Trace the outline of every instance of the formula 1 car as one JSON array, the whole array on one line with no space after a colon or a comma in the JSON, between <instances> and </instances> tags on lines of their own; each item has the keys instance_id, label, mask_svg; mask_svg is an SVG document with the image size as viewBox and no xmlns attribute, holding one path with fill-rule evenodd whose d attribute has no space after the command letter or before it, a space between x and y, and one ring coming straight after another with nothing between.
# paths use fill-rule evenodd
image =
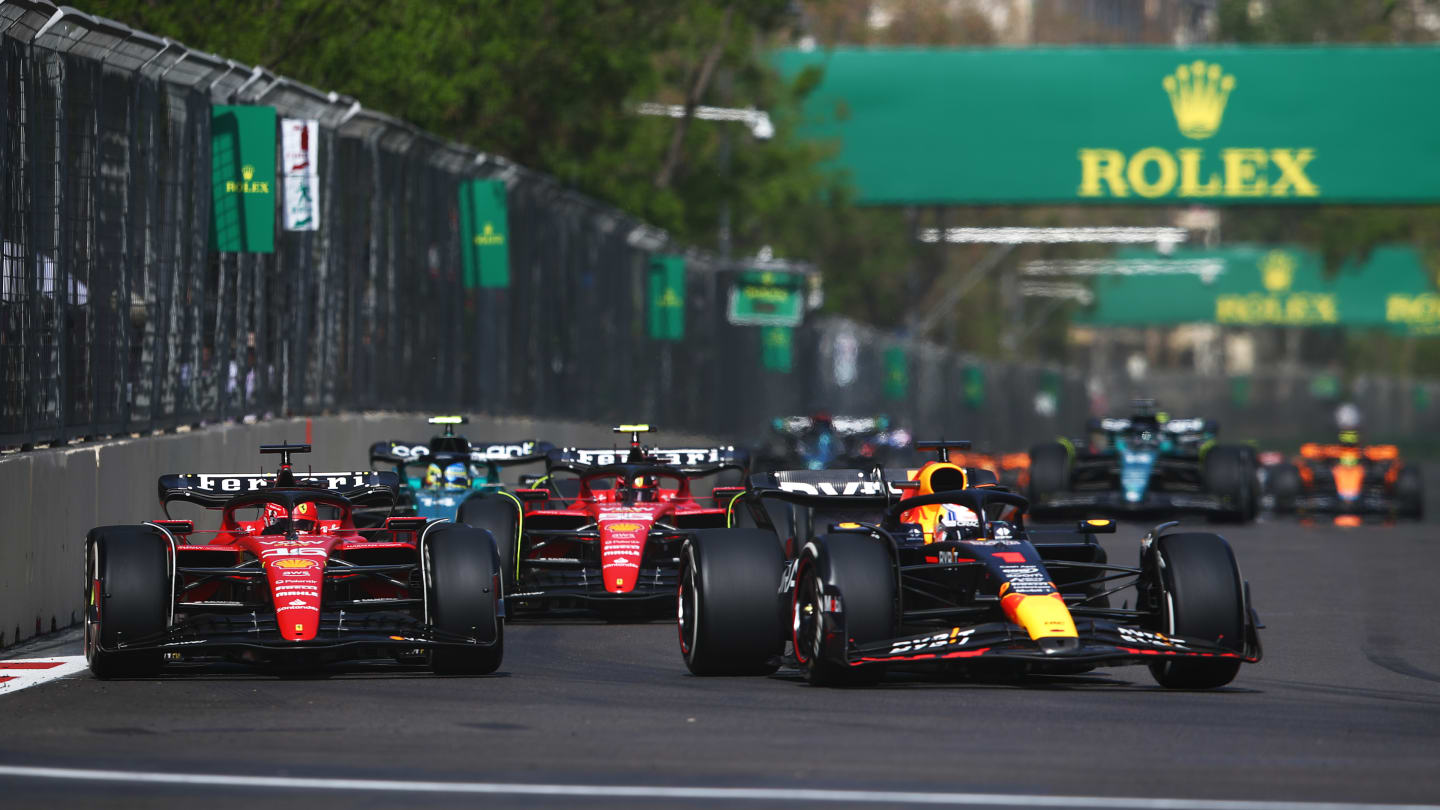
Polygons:
<instances>
[{"instance_id":1,"label":"formula 1 car","mask_svg":"<svg viewBox=\"0 0 1440 810\"><path fill-rule=\"evenodd\" d=\"M1367 517L1419 519L1423 517L1423 481L1419 467L1403 463L1396 445L1361 445L1357 431L1341 431L1338 444L1304 444L1294 461L1277 463L1269 467L1265 479L1268 498L1278 513L1331 514L1343 523L1360 521Z\"/></svg>"},{"instance_id":2,"label":"formula 1 car","mask_svg":"<svg viewBox=\"0 0 1440 810\"><path fill-rule=\"evenodd\" d=\"M672 610L676 591L679 543L687 530L726 526L728 501L743 491L743 487L715 487L708 497L696 493L697 479L727 471L744 471L744 455L729 447L699 448L651 448L640 445L639 436L650 429L648 425L622 425L614 430L631 434L630 449L556 449L548 454L546 475L512 491L524 509L516 510L508 501L486 495L466 502L460 518L469 525L485 528L500 539L508 603L516 611L528 608L579 607L593 609L608 619L644 616L649 608Z\"/></svg>"},{"instance_id":3,"label":"formula 1 car","mask_svg":"<svg viewBox=\"0 0 1440 810\"><path fill-rule=\"evenodd\" d=\"M1155 410L1153 400L1136 400L1131 417L1092 420L1087 440L1062 440L1037 445L1030 450L1029 495L1034 515L1044 518L1075 514L1144 515L1203 514L1215 520L1242 522L1254 519L1260 503L1255 451L1247 446L1217 444L1218 426L1213 421L1195 418L1173 419Z\"/></svg>"},{"instance_id":4,"label":"formula 1 car","mask_svg":"<svg viewBox=\"0 0 1440 810\"><path fill-rule=\"evenodd\" d=\"M505 466L542 462L553 445L531 439L505 442L474 443L454 432L454 425L469 423L464 416L437 416L427 419L429 424L443 425L443 433L423 443L394 440L378 442L371 446L370 461L373 468L376 464L392 465L401 478L399 498L392 513L397 516L415 516L447 519L462 522L458 515L467 499L478 494L504 493L500 469ZM359 525L378 525L387 514L365 509L355 516Z\"/></svg>"},{"instance_id":5,"label":"formula 1 car","mask_svg":"<svg viewBox=\"0 0 1440 810\"><path fill-rule=\"evenodd\" d=\"M1031 456L1026 452L987 453L968 451L951 454L951 460L962 467L987 470L994 474L1000 484L1014 491L1024 492L1029 490Z\"/></svg>"},{"instance_id":6,"label":"formula 1 car","mask_svg":"<svg viewBox=\"0 0 1440 810\"><path fill-rule=\"evenodd\" d=\"M972 485L970 472L945 460L944 451L964 443L918 443L941 451L941 459L917 470L789 471L753 475L740 502L762 523L767 513L754 507L763 499L781 499L807 511L808 533L788 560L766 527L694 531L683 545L678 620L681 653L690 671L696 675L767 674L788 662L816 685L870 685L879 681L888 667L963 667L971 671L1002 667L1012 672L1070 674L1108 665L1147 664L1160 685L1175 688L1213 688L1231 682L1242 663L1260 661L1259 625L1229 545L1216 534L1173 531L1175 523L1161 524L1141 539L1138 568L1110 564L1094 534L1115 531L1113 521L1091 519L1060 528L1026 525L1027 499L991 485ZM1135 607L1109 607L1107 596L1133 585L1139 597Z\"/></svg>"},{"instance_id":7,"label":"formula 1 car","mask_svg":"<svg viewBox=\"0 0 1440 810\"><path fill-rule=\"evenodd\" d=\"M428 665L438 674L479 675L497 670L503 655L503 617L499 559L492 536L484 530L423 518L388 518L382 528L361 532L351 517L357 507L390 504L397 498L398 481L394 472L376 471L295 474L290 456L310 451L310 445L262 445L260 452L282 456L278 470L271 474L177 474L159 478L159 496L167 518L138 525L103 526L91 530L86 538L85 651L91 671L99 678L156 673L167 662L219 660L291 668L315 666L339 659L384 659ZM194 521L170 519L170 504L184 502L221 511L218 530L197 530Z\"/></svg>"},{"instance_id":8,"label":"formula 1 car","mask_svg":"<svg viewBox=\"0 0 1440 810\"><path fill-rule=\"evenodd\" d=\"M908 449L910 434L902 429L891 429L888 417L832 416L823 412L810 416L789 416L775 419L772 424L772 435L767 442L756 447L753 455L757 470L850 468L890 463L895 455Z\"/></svg>"}]
</instances>

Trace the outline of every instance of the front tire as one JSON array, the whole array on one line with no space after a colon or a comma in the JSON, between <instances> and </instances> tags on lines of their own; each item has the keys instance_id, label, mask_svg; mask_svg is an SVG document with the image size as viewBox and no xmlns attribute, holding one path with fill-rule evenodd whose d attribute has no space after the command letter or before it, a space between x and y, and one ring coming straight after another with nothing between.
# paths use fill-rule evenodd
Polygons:
<instances>
[{"instance_id":1,"label":"front tire","mask_svg":"<svg viewBox=\"0 0 1440 810\"><path fill-rule=\"evenodd\" d=\"M785 560L772 532L759 529L698 529L682 548L678 607L678 628L682 655L690 672L696 675L765 675L776 671L783 648L783 635L777 591Z\"/></svg>"},{"instance_id":2,"label":"front tire","mask_svg":"<svg viewBox=\"0 0 1440 810\"><path fill-rule=\"evenodd\" d=\"M434 673L441 675L476 676L497 671L503 658L503 619L500 615L501 581L500 564L490 532L462 525L443 525L432 530L423 543L429 582L428 602L431 628L469 637L478 643L474 646L443 646L432 649L430 662Z\"/></svg>"},{"instance_id":3,"label":"front tire","mask_svg":"<svg viewBox=\"0 0 1440 810\"><path fill-rule=\"evenodd\" d=\"M1267 479L1267 487L1273 499L1273 509L1277 514L1291 514L1296 511L1299 498L1303 492L1303 482L1299 469L1295 464L1286 462L1276 465L1272 468Z\"/></svg>"},{"instance_id":4,"label":"front tire","mask_svg":"<svg viewBox=\"0 0 1440 810\"><path fill-rule=\"evenodd\" d=\"M822 686L869 686L880 682L885 670L881 664L852 667L840 660L848 643L864 644L896 637L898 626L898 605L895 563L885 541L861 533L832 534L817 539L800 560L792 609L793 652L811 684ZM838 597L841 609L839 622L826 608L833 597ZM842 645L838 652L832 645Z\"/></svg>"},{"instance_id":5,"label":"front tire","mask_svg":"<svg viewBox=\"0 0 1440 810\"><path fill-rule=\"evenodd\" d=\"M1161 584L1158 630L1171 635L1198 639L1218 644L1238 654L1243 652L1246 627L1243 585L1231 548L1222 537L1205 533L1182 533L1162 536L1156 540L1152 566L1164 562L1153 573ZM1181 660L1158 662L1150 665L1151 674L1161 686L1178 689L1211 689L1230 683L1238 672L1241 662L1239 658L1214 660Z\"/></svg>"},{"instance_id":6,"label":"front tire","mask_svg":"<svg viewBox=\"0 0 1440 810\"><path fill-rule=\"evenodd\" d=\"M118 649L118 644L164 633L168 625L172 596L169 540L158 531L148 526L122 525L95 528L87 536L86 607L84 629L85 654L91 671L99 679L156 674L164 663L160 650L127 651Z\"/></svg>"},{"instance_id":7,"label":"front tire","mask_svg":"<svg viewBox=\"0 0 1440 810\"><path fill-rule=\"evenodd\" d=\"M1423 501L1424 486L1420 471L1417 467L1407 466L1401 469L1396 479L1395 488L1398 515L1402 518L1418 520L1422 519L1424 514Z\"/></svg>"}]
</instances>

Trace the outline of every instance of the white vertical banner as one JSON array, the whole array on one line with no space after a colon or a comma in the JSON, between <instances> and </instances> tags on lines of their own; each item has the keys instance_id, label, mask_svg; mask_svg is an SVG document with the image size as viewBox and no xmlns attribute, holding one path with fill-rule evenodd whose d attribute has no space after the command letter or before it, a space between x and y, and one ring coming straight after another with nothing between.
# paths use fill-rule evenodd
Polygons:
<instances>
[{"instance_id":1,"label":"white vertical banner","mask_svg":"<svg viewBox=\"0 0 1440 810\"><path fill-rule=\"evenodd\" d=\"M318 197L318 121L314 119L287 119L281 121L282 143L282 164L284 195L284 229L291 231L318 231L320 211Z\"/></svg>"}]
</instances>

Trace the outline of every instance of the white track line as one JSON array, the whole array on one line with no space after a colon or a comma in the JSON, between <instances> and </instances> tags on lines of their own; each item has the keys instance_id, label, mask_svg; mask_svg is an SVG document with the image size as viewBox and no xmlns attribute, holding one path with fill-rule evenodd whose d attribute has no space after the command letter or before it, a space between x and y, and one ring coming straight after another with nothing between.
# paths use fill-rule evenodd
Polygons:
<instances>
[{"instance_id":1,"label":"white track line","mask_svg":"<svg viewBox=\"0 0 1440 810\"><path fill-rule=\"evenodd\" d=\"M0 659L0 696L12 693L84 671L87 666L84 656L51 656L40 658Z\"/></svg>"},{"instance_id":2,"label":"white track line","mask_svg":"<svg viewBox=\"0 0 1440 810\"><path fill-rule=\"evenodd\" d=\"M1440 805L1414 805L1242 800L1068 796L776 788L681 787L600 785L552 785L540 784L243 776L0 765L0 777L216 787L340 791L550 796L674 800L700 800L784 802L1072 808L1121 808L1125 810L1361 810L1368 807L1389 810L1440 810Z\"/></svg>"}]
</instances>

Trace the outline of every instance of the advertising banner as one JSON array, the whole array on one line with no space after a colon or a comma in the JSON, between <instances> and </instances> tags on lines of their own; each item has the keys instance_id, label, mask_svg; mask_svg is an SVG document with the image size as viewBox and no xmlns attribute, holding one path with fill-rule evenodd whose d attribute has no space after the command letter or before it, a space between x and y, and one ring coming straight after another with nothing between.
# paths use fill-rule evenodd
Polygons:
<instances>
[{"instance_id":1,"label":"advertising banner","mask_svg":"<svg viewBox=\"0 0 1440 810\"><path fill-rule=\"evenodd\" d=\"M1363 264L1353 263L1326 274L1319 254L1297 246L1250 246L1207 250L1177 249L1168 260L1198 260L1195 266L1208 266L1207 272L1192 275L1148 274L1103 276L1094 280L1095 304L1089 312L1076 315L1077 322L1099 325L1141 325L1204 322L1226 325L1339 326L1387 327L1406 332L1424 334L1440 331L1440 300L1435 279L1414 249L1406 244L1377 247ZM1125 268L1127 259L1155 259L1157 254L1135 248L1119 251L1117 266Z\"/></svg>"},{"instance_id":2,"label":"advertising banner","mask_svg":"<svg viewBox=\"0 0 1440 810\"><path fill-rule=\"evenodd\" d=\"M791 373L793 365L793 331L790 327L775 326L762 328L762 366L765 370L784 373Z\"/></svg>"},{"instance_id":3,"label":"advertising banner","mask_svg":"<svg viewBox=\"0 0 1440 810\"><path fill-rule=\"evenodd\" d=\"M683 256L671 255L655 255L650 261L648 277L649 297L648 320L650 338L658 340L678 341L684 338L685 293L686 289L685 260Z\"/></svg>"},{"instance_id":4,"label":"advertising banner","mask_svg":"<svg viewBox=\"0 0 1440 810\"><path fill-rule=\"evenodd\" d=\"M212 172L213 192L211 242L213 251L271 253L274 249L276 159L276 112L274 108L263 106L213 106L212 111Z\"/></svg>"},{"instance_id":5,"label":"advertising banner","mask_svg":"<svg viewBox=\"0 0 1440 810\"><path fill-rule=\"evenodd\" d=\"M736 325L780 326L793 327L800 325L804 317L804 294L805 276L797 273L754 271L740 273L736 276L730 292L727 315L729 323Z\"/></svg>"},{"instance_id":6,"label":"advertising banner","mask_svg":"<svg viewBox=\"0 0 1440 810\"><path fill-rule=\"evenodd\" d=\"M509 286L508 221L507 196L505 183L499 180L473 180L460 183L459 202L462 244L462 271L463 283L466 288L505 288Z\"/></svg>"},{"instance_id":7,"label":"advertising banner","mask_svg":"<svg viewBox=\"0 0 1440 810\"><path fill-rule=\"evenodd\" d=\"M284 179L283 228L289 231L318 231L320 211L318 197L318 121L313 119L287 119L281 121L282 164Z\"/></svg>"},{"instance_id":8,"label":"advertising banner","mask_svg":"<svg viewBox=\"0 0 1440 810\"><path fill-rule=\"evenodd\" d=\"M909 393L908 359L904 346L894 346L886 349L884 356L885 376L884 390L886 398L895 399L904 399Z\"/></svg>"},{"instance_id":9,"label":"advertising banner","mask_svg":"<svg viewBox=\"0 0 1440 810\"><path fill-rule=\"evenodd\" d=\"M782 73L792 77L810 66L823 70L822 82L805 100L805 137L831 141L839 147L838 167L850 171L863 204L1139 203L1274 204L1433 202L1440 199L1440 117L1433 78L1440 75L1440 47L1195 47L1193 48L853 49L780 52L775 59Z\"/></svg>"}]
</instances>

